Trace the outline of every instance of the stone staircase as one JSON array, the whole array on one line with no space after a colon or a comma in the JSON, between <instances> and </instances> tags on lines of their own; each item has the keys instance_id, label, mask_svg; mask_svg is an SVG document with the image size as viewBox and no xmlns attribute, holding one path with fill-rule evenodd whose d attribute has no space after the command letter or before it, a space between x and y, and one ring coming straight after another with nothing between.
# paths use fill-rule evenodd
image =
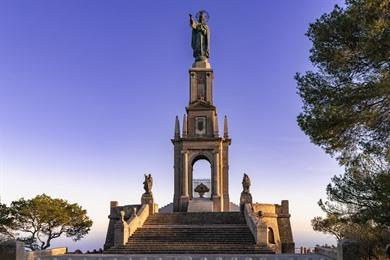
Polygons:
<instances>
[{"instance_id":1,"label":"stone staircase","mask_svg":"<svg viewBox=\"0 0 390 260\"><path fill-rule=\"evenodd\" d=\"M251 232L247 226L243 215L239 212L188 212L186 213L157 213L149 217L144 224L143 227L138 229L129 239L128 243L123 246L109 249L104 253L117 254L273 254L273 251L266 247L261 247L257 246Z\"/></svg>"}]
</instances>

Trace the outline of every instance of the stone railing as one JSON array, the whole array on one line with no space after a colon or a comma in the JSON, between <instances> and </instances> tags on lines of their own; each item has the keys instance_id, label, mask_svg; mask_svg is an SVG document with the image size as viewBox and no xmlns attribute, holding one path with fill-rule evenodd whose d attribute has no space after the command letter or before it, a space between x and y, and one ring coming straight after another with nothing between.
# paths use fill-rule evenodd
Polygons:
<instances>
[{"instance_id":1,"label":"stone railing","mask_svg":"<svg viewBox=\"0 0 390 260\"><path fill-rule=\"evenodd\" d=\"M124 219L124 215L125 215L124 211L121 211L121 217L115 225L115 229L114 244L115 247L124 245L128 242L128 238L140 227L142 226L150 214L153 214L154 210L154 204L143 204L137 213L134 211L132 216L126 222Z\"/></svg>"},{"instance_id":2,"label":"stone railing","mask_svg":"<svg viewBox=\"0 0 390 260\"><path fill-rule=\"evenodd\" d=\"M337 259L337 248L318 247L315 247L314 252L317 254L321 255L326 256L332 259Z\"/></svg>"},{"instance_id":3,"label":"stone railing","mask_svg":"<svg viewBox=\"0 0 390 260\"><path fill-rule=\"evenodd\" d=\"M320 255L327 256L328 258L340 260L351 259L360 259L360 246L359 242L351 240L340 240L339 242L338 240L337 248L315 247L315 253Z\"/></svg>"},{"instance_id":4,"label":"stone railing","mask_svg":"<svg viewBox=\"0 0 390 260\"><path fill-rule=\"evenodd\" d=\"M257 219L254 214L252 209L251 204L247 203L244 206L244 216L247 224L255 239L257 245L267 245L267 227L264 222L260 219Z\"/></svg>"}]
</instances>

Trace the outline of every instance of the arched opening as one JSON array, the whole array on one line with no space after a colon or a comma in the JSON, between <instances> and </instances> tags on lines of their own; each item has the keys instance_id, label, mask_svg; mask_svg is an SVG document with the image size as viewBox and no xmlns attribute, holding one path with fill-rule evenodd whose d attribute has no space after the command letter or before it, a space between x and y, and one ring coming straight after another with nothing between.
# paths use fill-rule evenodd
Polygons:
<instances>
[{"instance_id":1,"label":"arched opening","mask_svg":"<svg viewBox=\"0 0 390 260\"><path fill-rule=\"evenodd\" d=\"M192 197L195 198L203 197L204 198L210 198L211 196L211 171L212 171L210 162L206 159L202 158L195 160L192 166Z\"/></svg>"},{"instance_id":2,"label":"arched opening","mask_svg":"<svg viewBox=\"0 0 390 260\"><path fill-rule=\"evenodd\" d=\"M275 244L274 234L273 229L269 227L268 230L268 243L271 244Z\"/></svg>"}]
</instances>

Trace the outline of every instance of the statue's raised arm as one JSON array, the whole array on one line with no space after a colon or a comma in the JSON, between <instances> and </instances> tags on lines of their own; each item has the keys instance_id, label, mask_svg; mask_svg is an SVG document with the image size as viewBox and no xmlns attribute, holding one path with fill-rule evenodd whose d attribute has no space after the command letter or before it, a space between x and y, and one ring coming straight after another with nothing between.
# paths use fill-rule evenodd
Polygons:
<instances>
[{"instance_id":1,"label":"statue's raised arm","mask_svg":"<svg viewBox=\"0 0 390 260\"><path fill-rule=\"evenodd\" d=\"M190 26L194 29L195 29L196 23L194 22L192 14L189 14L190 20Z\"/></svg>"},{"instance_id":2,"label":"statue's raised arm","mask_svg":"<svg viewBox=\"0 0 390 260\"><path fill-rule=\"evenodd\" d=\"M196 61L207 61L209 57L210 41L210 32L207 23L209 16L206 11L202 10L196 14L197 22L193 20L192 16L193 15L189 14L190 18L190 25L192 29L192 39L191 44L193 51L193 55Z\"/></svg>"}]
</instances>

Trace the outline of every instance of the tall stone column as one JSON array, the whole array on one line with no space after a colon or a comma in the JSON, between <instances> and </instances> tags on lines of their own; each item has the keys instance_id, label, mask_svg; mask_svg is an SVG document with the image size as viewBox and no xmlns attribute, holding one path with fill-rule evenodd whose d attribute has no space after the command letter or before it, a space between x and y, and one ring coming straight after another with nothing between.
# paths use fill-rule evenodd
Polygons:
<instances>
[{"instance_id":1,"label":"tall stone column","mask_svg":"<svg viewBox=\"0 0 390 260\"><path fill-rule=\"evenodd\" d=\"M219 184L219 167L220 169L219 162L219 152L214 152L214 161L213 178L213 196L217 196L220 195Z\"/></svg>"},{"instance_id":2,"label":"tall stone column","mask_svg":"<svg viewBox=\"0 0 390 260\"><path fill-rule=\"evenodd\" d=\"M188 194L188 153L189 152L185 151L183 153L183 179L182 188L183 186L182 196L188 196L189 192Z\"/></svg>"},{"instance_id":3,"label":"tall stone column","mask_svg":"<svg viewBox=\"0 0 390 260\"><path fill-rule=\"evenodd\" d=\"M187 211L188 204L189 200L189 191L188 186L189 180L188 175L189 177L188 169L189 171L188 162L188 151L182 151L182 163L183 161L182 168L182 181L181 186L182 188L180 202L180 211Z\"/></svg>"},{"instance_id":4,"label":"tall stone column","mask_svg":"<svg viewBox=\"0 0 390 260\"><path fill-rule=\"evenodd\" d=\"M222 207L221 206L220 185L220 160L219 155L220 155L219 151L215 151L214 154L214 160L213 182L213 191L212 195L213 205L213 211L221 211Z\"/></svg>"}]
</instances>

